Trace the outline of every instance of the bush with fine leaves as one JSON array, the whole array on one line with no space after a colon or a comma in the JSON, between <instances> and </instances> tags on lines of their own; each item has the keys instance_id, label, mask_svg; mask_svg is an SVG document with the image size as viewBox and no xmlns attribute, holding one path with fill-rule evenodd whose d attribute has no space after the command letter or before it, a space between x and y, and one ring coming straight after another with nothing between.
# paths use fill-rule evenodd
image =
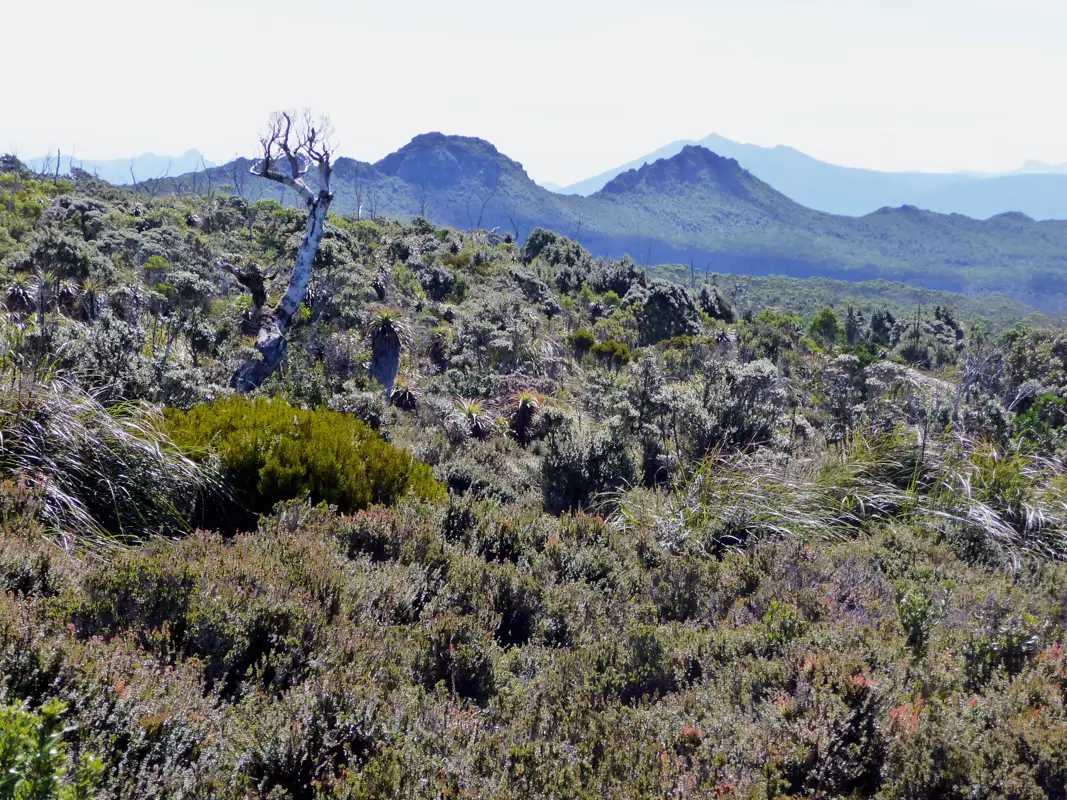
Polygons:
<instances>
[{"instance_id":1,"label":"bush with fine leaves","mask_svg":"<svg viewBox=\"0 0 1067 800\"><path fill-rule=\"evenodd\" d=\"M205 522L226 530L253 526L257 515L267 512L279 501L304 498L337 506L342 511L355 511L373 504L390 504L409 492L421 498L437 498L444 493L427 466L416 462L411 455L384 442L369 426L352 416L328 410L306 411L290 406L282 401L232 396L185 412L170 410L167 414L168 430L179 445L198 459L217 458L233 492L233 501L218 508L204 508Z\"/></svg>"},{"instance_id":2,"label":"bush with fine leaves","mask_svg":"<svg viewBox=\"0 0 1067 800\"><path fill-rule=\"evenodd\" d=\"M545 456L542 463L542 486L544 507L547 511L557 514L586 507L605 494L629 487L634 482L636 467L628 441L620 427L616 425L605 430L591 434L579 431L571 424L565 424L548 436Z\"/></svg>"}]
</instances>

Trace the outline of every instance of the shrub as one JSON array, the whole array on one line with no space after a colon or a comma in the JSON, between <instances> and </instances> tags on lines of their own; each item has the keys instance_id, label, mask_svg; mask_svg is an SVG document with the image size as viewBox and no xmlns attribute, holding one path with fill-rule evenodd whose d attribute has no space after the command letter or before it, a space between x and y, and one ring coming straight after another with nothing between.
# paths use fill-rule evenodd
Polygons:
<instances>
[{"instance_id":1,"label":"shrub","mask_svg":"<svg viewBox=\"0 0 1067 800\"><path fill-rule=\"evenodd\" d=\"M736 315L728 300L722 295L716 286L705 285L701 288L698 298L700 309L706 314L713 319L728 323L735 323Z\"/></svg>"},{"instance_id":2,"label":"shrub","mask_svg":"<svg viewBox=\"0 0 1067 800\"><path fill-rule=\"evenodd\" d=\"M809 334L823 347L833 347L839 342L846 339L845 331L841 326L833 309L828 306L821 309L813 318L808 326Z\"/></svg>"},{"instance_id":3,"label":"shrub","mask_svg":"<svg viewBox=\"0 0 1067 800\"><path fill-rule=\"evenodd\" d=\"M556 514L585 507L605 493L627 488L633 483L636 472L635 462L625 432L617 427L589 435L583 434L568 426L553 432L547 440L547 448L542 465L542 487L545 510Z\"/></svg>"},{"instance_id":4,"label":"shrub","mask_svg":"<svg viewBox=\"0 0 1067 800\"><path fill-rule=\"evenodd\" d=\"M641 344L654 344L677 336L699 333L697 309L692 296L687 289L679 285L662 281L654 281L649 288L640 317Z\"/></svg>"},{"instance_id":5,"label":"shrub","mask_svg":"<svg viewBox=\"0 0 1067 800\"><path fill-rule=\"evenodd\" d=\"M232 396L185 412L167 411L167 427L176 442L197 460L217 459L233 493L233 500L217 509L204 509L205 520L226 530L253 525L257 515L270 511L277 502L300 498L332 504L342 511L360 510L372 504L390 504L408 493L431 500L444 495L427 466L416 462L411 455L388 444L359 419L329 410L306 411L294 408L281 401Z\"/></svg>"},{"instance_id":6,"label":"shrub","mask_svg":"<svg viewBox=\"0 0 1067 800\"><path fill-rule=\"evenodd\" d=\"M569 342L574 352L576 358L580 360L593 348L596 343L594 335L589 331L585 329L579 329L572 334L569 338Z\"/></svg>"},{"instance_id":7,"label":"shrub","mask_svg":"<svg viewBox=\"0 0 1067 800\"><path fill-rule=\"evenodd\" d=\"M85 755L69 773L65 768L66 756L62 737L63 731L61 718L66 708L61 702L53 701L43 706L38 714L32 713L22 706L0 707L0 797L16 800L85 800L92 797L102 769L101 762Z\"/></svg>"},{"instance_id":8,"label":"shrub","mask_svg":"<svg viewBox=\"0 0 1067 800\"><path fill-rule=\"evenodd\" d=\"M591 346L590 352L602 365L609 366L617 371L630 362L631 356L629 348L626 344L613 339L609 339Z\"/></svg>"},{"instance_id":9,"label":"shrub","mask_svg":"<svg viewBox=\"0 0 1067 800\"><path fill-rule=\"evenodd\" d=\"M1028 411L1018 416L1015 421L1015 432L1028 445L1042 451L1054 451L1065 439L1064 429L1067 425L1067 400L1052 394L1046 394L1037 398Z\"/></svg>"},{"instance_id":10,"label":"shrub","mask_svg":"<svg viewBox=\"0 0 1067 800\"><path fill-rule=\"evenodd\" d=\"M492 659L492 637L482 630L468 617L449 616L434 622L428 626L424 643L416 657L416 672L427 689L443 682L447 689L459 696L480 702L486 702L495 692Z\"/></svg>"}]
</instances>

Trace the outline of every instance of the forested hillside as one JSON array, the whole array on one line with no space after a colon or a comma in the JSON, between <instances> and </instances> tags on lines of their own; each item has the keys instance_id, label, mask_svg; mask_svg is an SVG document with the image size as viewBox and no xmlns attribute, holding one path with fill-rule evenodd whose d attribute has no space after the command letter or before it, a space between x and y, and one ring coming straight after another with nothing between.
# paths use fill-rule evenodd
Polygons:
<instances>
[{"instance_id":1,"label":"forested hillside","mask_svg":"<svg viewBox=\"0 0 1067 800\"><path fill-rule=\"evenodd\" d=\"M1030 309L877 283L843 294L827 281L750 280L682 266L682 276L580 244L624 235L640 218L697 252L754 254L731 265L831 264L848 277L868 252L882 254L861 273L913 278L934 272L1023 300L1025 280L1061 269L1060 227L1010 219L981 223L902 210L847 224L792 205L730 163L699 150L626 177L593 199L555 199L527 188L519 165L494 158L498 193L474 205L475 172L434 144L433 170L407 152L359 178L351 161L335 165L336 204L318 228L314 194L302 204L230 166L187 183L117 188L78 172L71 180L36 175L8 156L0 169L0 797L148 798L918 798L1064 797L1067 792L1067 481L1067 331L1017 323ZM282 362L257 388L231 389L272 321L285 320ZM288 314L297 257L319 232L307 290ZM496 229L505 207L519 224ZM1040 291L1059 308L1055 282Z\"/></svg>"},{"instance_id":2,"label":"forested hillside","mask_svg":"<svg viewBox=\"0 0 1067 800\"><path fill-rule=\"evenodd\" d=\"M611 259L627 254L642 264L687 263L731 273L830 278L851 281L889 280L976 297L1001 295L1046 312L1067 311L1067 221L1036 222L1020 214L1005 214L983 221L922 211L914 207L888 208L861 218L833 216L802 207L740 167L736 161L690 145L677 155L622 174L589 198L554 194L536 185L518 164L481 139L427 133L374 165L339 158L333 182L337 211L369 218L425 219L448 226L492 229L522 241L539 226L571 236L593 253ZM276 186L247 175L250 162L241 162L172 180L146 182L141 188L150 193L227 191L251 200L274 197L289 203Z\"/></svg>"}]
</instances>

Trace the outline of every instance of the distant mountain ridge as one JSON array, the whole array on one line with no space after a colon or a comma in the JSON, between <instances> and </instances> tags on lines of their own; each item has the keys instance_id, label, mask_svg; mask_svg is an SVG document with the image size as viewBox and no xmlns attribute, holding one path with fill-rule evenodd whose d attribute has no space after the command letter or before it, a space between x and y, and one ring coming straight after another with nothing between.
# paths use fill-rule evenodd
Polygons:
<instances>
[{"instance_id":1,"label":"distant mountain ridge","mask_svg":"<svg viewBox=\"0 0 1067 800\"><path fill-rule=\"evenodd\" d=\"M1059 164L1051 164L1044 162L1033 160L1028 160L1019 169L1015 170L1013 174L1024 174L1067 175L1067 163Z\"/></svg>"},{"instance_id":2,"label":"distant mountain ridge","mask_svg":"<svg viewBox=\"0 0 1067 800\"><path fill-rule=\"evenodd\" d=\"M811 208L829 213L862 216L885 206L910 205L942 213L958 213L982 220L1008 211L1018 211L1038 220L1067 219L1067 166L1028 162L1017 171L1006 175L986 175L958 173L883 172L839 166L821 161L788 146L765 147L738 143L714 134L699 141L679 140L634 161L558 190L563 194L593 195L620 173L676 155L686 146L697 145L737 160L742 166L792 199Z\"/></svg>"},{"instance_id":3,"label":"distant mountain ridge","mask_svg":"<svg viewBox=\"0 0 1067 800\"><path fill-rule=\"evenodd\" d=\"M69 175L72 165L115 185L126 185L141 181L167 176L176 176L202 169L219 166L214 162L206 159L198 149L190 149L178 157L146 153L130 158L102 160L83 159L65 154L61 155L58 172ZM56 168L56 156L43 156L28 160L26 165L38 172L54 172Z\"/></svg>"},{"instance_id":4,"label":"distant mountain ridge","mask_svg":"<svg viewBox=\"0 0 1067 800\"><path fill-rule=\"evenodd\" d=\"M1044 311L1067 311L1067 222L1037 222L1019 213L999 215L985 221L925 211L913 206L886 208L860 218L821 213L796 202L731 159L699 146L684 146L679 153L616 176L590 197L558 195L535 184L521 165L482 139L434 134L421 135L375 164L339 157L334 170L335 213L407 219L422 215L441 226L494 229L522 240L534 227L544 227L575 239L596 255L615 259L627 253L641 264L694 264L697 270L797 277L822 277L850 281L889 280L977 297L1000 294ZM170 181L170 190L201 191L240 181L231 190L251 200L268 198L296 204L297 196L247 174L248 161L243 161Z\"/></svg>"}]
</instances>

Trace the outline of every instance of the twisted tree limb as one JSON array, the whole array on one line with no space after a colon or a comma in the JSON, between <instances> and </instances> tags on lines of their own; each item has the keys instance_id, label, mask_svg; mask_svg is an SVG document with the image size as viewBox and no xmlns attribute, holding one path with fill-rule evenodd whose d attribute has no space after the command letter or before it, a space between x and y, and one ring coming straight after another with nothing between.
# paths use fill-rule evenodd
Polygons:
<instances>
[{"instance_id":1,"label":"twisted tree limb","mask_svg":"<svg viewBox=\"0 0 1067 800\"><path fill-rule=\"evenodd\" d=\"M256 355L242 363L234 372L230 381L231 387L243 392L257 388L278 369L287 348L286 334L298 309L305 299L312 277L313 263L324 232L324 225L333 196L330 187L332 168L328 121L316 123L306 114L297 122L294 114L283 112L272 115L267 132L261 139L263 155L251 168L250 173L296 190L304 202L307 212L306 231L297 253L287 292L271 311L262 317L255 345ZM312 165L317 170L317 189L313 190L304 179ZM294 132L294 121L299 125L299 130Z\"/></svg>"}]
</instances>

